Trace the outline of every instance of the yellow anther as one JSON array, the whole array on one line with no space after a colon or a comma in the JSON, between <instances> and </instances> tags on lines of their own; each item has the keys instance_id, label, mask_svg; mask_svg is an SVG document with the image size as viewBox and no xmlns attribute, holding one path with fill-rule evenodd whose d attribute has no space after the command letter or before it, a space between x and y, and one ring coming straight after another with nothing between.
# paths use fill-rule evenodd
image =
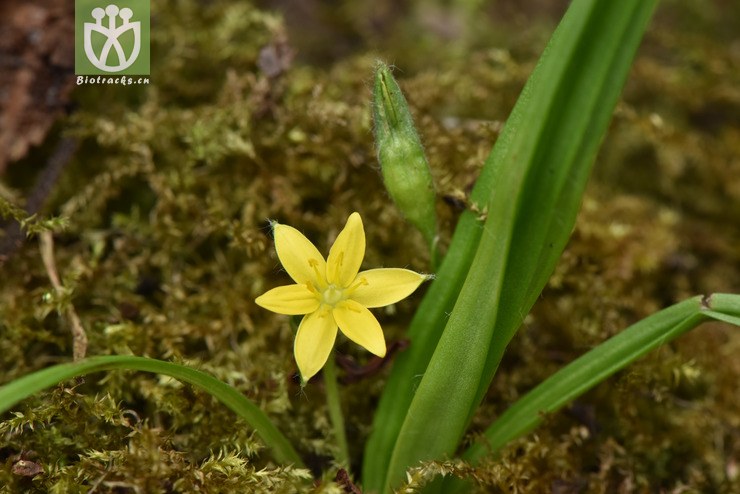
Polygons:
<instances>
[{"instance_id":1,"label":"yellow anther","mask_svg":"<svg viewBox=\"0 0 740 494\"><path fill-rule=\"evenodd\" d=\"M327 279L333 282L336 282L339 271L343 262L344 252L340 252L336 257L336 260L332 259L327 266Z\"/></svg>"},{"instance_id":2,"label":"yellow anther","mask_svg":"<svg viewBox=\"0 0 740 494\"><path fill-rule=\"evenodd\" d=\"M315 283L317 283L317 288L322 291L325 287L325 274L320 272L319 267L319 261L313 258L309 258L307 261L310 267L313 268L315 275Z\"/></svg>"},{"instance_id":3,"label":"yellow anther","mask_svg":"<svg viewBox=\"0 0 740 494\"><path fill-rule=\"evenodd\" d=\"M346 297L349 297L355 290L361 286L365 286L369 284L366 279L365 277L360 277L360 278L356 280L356 283L347 288L344 293Z\"/></svg>"},{"instance_id":4,"label":"yellow anther","mask_svg":"<svg viewBox=\"0 0 740 494\"><path fill-rule=\"evenodd\" d=\"M318 297L321 295L317 288L315 287L313 283L308 282L305 284L309 291L310 291Z\"/></svg>"}]
</instances>

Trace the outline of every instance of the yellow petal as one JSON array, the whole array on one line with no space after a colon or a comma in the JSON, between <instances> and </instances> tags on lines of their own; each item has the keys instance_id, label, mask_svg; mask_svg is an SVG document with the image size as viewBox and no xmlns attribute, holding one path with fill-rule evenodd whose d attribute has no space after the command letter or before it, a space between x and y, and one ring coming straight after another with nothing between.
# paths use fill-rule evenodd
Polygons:
<instances>
[{"instance_id":1,"label":"yellow petal","mask_svg":"<svg viewBox=\"0 0 740 494\"><path fill-rule=\"evenodd\" d=\"M305 316L299 326L294 345L294 355L303 381L306 382L324 366L334 345L337 332L337 325L330 310L318 310Z\"/></svg>"},{"instance_id":2,"label":"yellow petal","mask_svg":"<svg viewBox=\"0 0 740 494\"><path fill-rule=\"evenodd\" d=\"M362 305L369 308L380 307L395 303L405 298L415 291L421 283L429 277L410 270L397 268L384 268L364 271L359 273L353 284L357 284L357 288L351 292L350 298Z\"/></svg>"},{"instance_id":3,"label":"yellow petal","mask_svg":"<svg viewBox=\"0 0 740 494\"><path fill-rule=\"evenodd\" d=\"M334 284L341 287L347 287L353 281L357 274L364 257L365 249L365 233L360 215L356 211L350 215L344 228L339 234L330 251L327 261L327 280L330 284Z\"/></svg>"},{"instance_id":4,"label":"yellow petal","mask_svg":"<svg viewBox=\"0 0 740 494\"><path fill-rule=\"evenodd\" d=\"M326 270L326 263L323 257L314 245L301 233L293 227L275 223L274 230L275 247L279 258L285 270L298 284L312 283L318 287L325 286L324 278Z\"/></svg>"},{"instance_id":5,"label":"yellow petal","mask_svg":"<svg viewBox=\"0 0 740 494\"><path fill-rule=\"evenodd\" d=\"M281 314L292 315L307 314L313 312L319 308L320 302L317 293L312 291L304 284L291 285L283 286L272 289L255 299L255 302L262 307L271 311Z\"/></svg>"},{"instance_id":6,"label":"yellow petal","mask_svg":"<svg viewBox=\"0 0 740 494\"><path fill-rule=\"evenodd\" d=\"M385 356L386 348L384 337L380 324L375 317L367 308L352 300L346 300L336 305L332 312L337 323L342 332L350 339L356 343L362 346L372 353L381 357Z\"/></svg>"}]
</instances>

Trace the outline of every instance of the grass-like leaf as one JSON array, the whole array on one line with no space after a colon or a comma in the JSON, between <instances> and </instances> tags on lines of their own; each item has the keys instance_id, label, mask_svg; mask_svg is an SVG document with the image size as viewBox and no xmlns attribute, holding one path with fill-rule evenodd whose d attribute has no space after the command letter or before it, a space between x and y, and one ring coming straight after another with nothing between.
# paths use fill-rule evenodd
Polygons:
<instances>
[{"instance_id":1,"label":"grass-like leaf","mask_svg":"<svg viewBox=\"0 0 740 494\"><path fill-rule=\"evenodd\" d=\"M278 462L302 467L303 463L300 457L288 440L273 424L261 409L231 386L201 371L185 366L169 362L134 356L102 356L90 358L73 363L59 364L30 374L15 380L0 387L0 415L22 400L44 389L72 378L90 373L115 369L143 371L166 375L201 388L216 398L242 418L255 429L265 443L272 451L273 456Z\"/></svg>"},{"instance_id":2,"label":"grass-like leaf","mask_svg":"<svg viewBox=\"0 0 740 494\"><path fill-rule=\"evenodd\" d=\"M474 463L484 455L494 453L511 441L522 436L540 424L545 416L556 411L610 376L651 351L709 320L718 320L740 326L740 295L716 294L709 297L698 296L667 308L631 326L588 352L554 374L517 401L500 416L485 432L482 438L467 450L462 457ZM443 492L453 492L455 481L449 481Z\"/></svg>"},{"instance_id":3,"label":"grass-like leaf","mask_svg":"<svg viewBox=\"0 0 740 494\"><path fill-rule=\"evenodd\" d=\"M386 490L400 479L405 469L420 460L443 457L452 454L499 363L504 350L551 273L569 237L596 150L607 125L637 47L656 3L652 0L627 0L616 2L577 0L573 1L526 86L484 168L471 198L473 203L487 206L488 216L482 228L474 213L466 213L461 219L446 258L410 329L411 349L394 368L375 417L375 427L366 449L364 469L365 488L369 490ZM426 426L432 422L445 425L432 431ZM450 310L452 314L442 335L442 327Z\"/></svg>"}]
</instances>

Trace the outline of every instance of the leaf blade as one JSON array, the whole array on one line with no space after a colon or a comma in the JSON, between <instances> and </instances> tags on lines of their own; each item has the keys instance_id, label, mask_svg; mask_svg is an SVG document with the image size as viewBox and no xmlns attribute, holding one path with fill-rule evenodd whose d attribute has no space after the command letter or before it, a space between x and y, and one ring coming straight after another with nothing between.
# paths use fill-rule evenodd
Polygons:
<instances>
[{"instance_id":1,"label":"leaf blade","mask_svg":"<svg viewBox=\"0 0 740 494\"><path fill-rule=\"evenodd\" d=\"M261 409L231 386L201 371L177 364L143 357L118 355L93 357L72 363L60 364L37 371L17 379L0 387L0 415L22 400L41 390L75 377L95 372L117 369L143 371L166 375L199 387L213 396L245 420L256 430L267 446L271 448L275 459L282 463L304 467L301 458L287 439L273 424Z\"/></svg>"},{"instance_id":2,"label":"leaf blade","mask_svg":"<svg viewBox=\"0 0 740 494\"><path fill-rule=\"evenodd\" d=\"M697 296L666 308L634 324L586 353L555 373L509 407L484 433L485 443L481 441L468 448L462 457L469 461L476 461L485 454L495 452L510 441L522 436L536 427L543 419L544 414L553 413L610 376L651 351L712 319L719 320L740 326L740 295L726 294L716 294L710 298Z\"/></svg>"},{"instance_id":3,"label":"leaf blade","mask_svg":"<svg viewBox=\"0 0 740 494\"><path fill-rule=\"evenodd\" d=\"M593 157L643 32L656 1L597 2L590 0L577 0L572 3L520 97L486 163L472 198L473 202L488 205L489 217L482 229L471 212L463 215L436 281L422 303L410 329L411 351L396 363L376 414L375 428L366 448L365 480L368 490L388 489L408 465L420 459L450 455L466 424L489 384L504 349L549 276L570 233ZM436 404L447 392L446 387L466 388L476 381L474 399L465 388L459 399L447 399L444 405L466 402L465 421L458 420L464 406L444 415L455 424L441 437L426 439L415 429L414 420L423 420L431 408L439 418ZM472 363L467 372L478 372L478 379L449 379L442 375L450 370L431 361L435 359ZM486 299L489 305L504 307L500 314L490 307L474 308L462 298ZM540 198L545 194L540 219L526 201ZM474 328L472 338L443 336L450 330L471 333L470 326ZM477 310L480 318L461 318L453 316L459 310L466 312ZM472 251L478 253L464 285L461 272L469 270ZM585 68L577 63L585 52L594 63ZM440 337L445 316L453 307L451 323ZM480 368L480 351L492 350ZM463 352L449 351L449 345L462 345ZM545 180L548 173L556 176L555 186ZM384 464L391 448L394 452L388 468ZM566 130L577 128L582 135L567 135ZM424 375L414 394L415 376ZM594 44L593 36L603 36L607 41ZM548 159L561 164L561 168L548 167ZM568 209L556 216L551 213L557 207ZM487 284L476 272L487 272ZM378 476L387 480L384 486L379 485ZM465 290L469 282L478 288ZM574 94L585 86L590 91ZM404 405L414 408L406 415ZM538 220L534 226L527 224L533 218ZM546 245L543 251L531 246ZM574 107L563 102L579 102ZM596 90L588 85L596 81ZM472 354L477 362L468 362Z\"/></svg>"}]
</instances>

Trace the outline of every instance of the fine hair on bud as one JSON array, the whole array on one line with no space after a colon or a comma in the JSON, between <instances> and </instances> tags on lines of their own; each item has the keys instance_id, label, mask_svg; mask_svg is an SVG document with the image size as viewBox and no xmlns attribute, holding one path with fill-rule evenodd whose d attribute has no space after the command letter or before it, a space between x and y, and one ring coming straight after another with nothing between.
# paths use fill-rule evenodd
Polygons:
<instances>
[{"instance_id":1,"label":"fine hair on bud","mask_svg":"<svg viewBox=\"0 0 740 494\"><path fill-rule=\"evenodd\" d=\"M376 150L385 186L389 194L404 217L422 233L430 248L434 249L437 230L434 184L427 160L406 101L388 66L379 60L376 67L372 105L374 121Z\"/></svg>"}]
</instances>

